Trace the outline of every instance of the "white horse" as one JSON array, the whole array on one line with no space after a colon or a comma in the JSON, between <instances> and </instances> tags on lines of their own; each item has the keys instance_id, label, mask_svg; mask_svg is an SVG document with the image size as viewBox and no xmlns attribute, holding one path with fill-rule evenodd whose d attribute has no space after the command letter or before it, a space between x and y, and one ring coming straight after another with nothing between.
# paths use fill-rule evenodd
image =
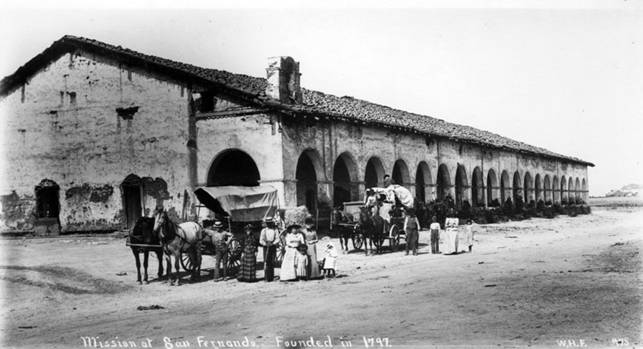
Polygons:
<instances>
[{"instance_id":1,"label":"white horse","mask_svg":"<svg viewBox=\"0 0 643 349\"><path fill-rule=\"evenodd\" d=\"M154 232L158 233L166 257L167 265L167 274L170 280L170 285L174 285L174 280L171 276L172 265L171 258L173 255L177 285L180 284L180 278L178 274L182 253L188 253L191 261L194 266L190 280L196 280L200 276L201 256L201 241L203 237L203 229L198 223L192 222L187 222L178 224L170 220L165 210L161 208L156 211L154 218Z\"/></svg>"}]
</instances>

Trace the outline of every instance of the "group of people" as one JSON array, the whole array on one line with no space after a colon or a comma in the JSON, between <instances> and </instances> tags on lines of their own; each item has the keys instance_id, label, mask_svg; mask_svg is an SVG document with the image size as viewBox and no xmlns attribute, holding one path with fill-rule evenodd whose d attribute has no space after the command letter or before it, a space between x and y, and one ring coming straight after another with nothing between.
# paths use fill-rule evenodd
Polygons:
<instances>
[{"instance_id":1,"label":"group of people","mask_svg":"<svg viewBox=\"0 0 643 349\"><path fill-rule=\"evenodd\" d=\"M445 245L444 254L455 254L466 251L472 252L474 235L473 221L469 218L463 228L459 226L459 220L455 215L451 215L446 219L445 226ZM409 251L412 251L413 255L417 255L420 225L419 221L415 214L415 210L411 208L407 210L404 222L404 229L406 236L406 255L409 255ZM440 238L441 226L436 216L434 216L429 227L432 254L441 254L439 246ZM462 245L459 244L462 240Z\"/></svg>"},{"instance_id":2,"label":"group of people","mask_svg":"<svg viewBox=\"0 0 643 349\"><path fill-rule=\"evenodd\" d=\"M326 241L323 252L324 257L320 264L317 257L317 246L320 241L314 228L312 218L307 218L303 227L299 225L290 225L281 234L272 217L264 219L264 227L261 231L259 239L255 238L253 226L249 225L244 226L244 237L242 241L242 254L240 260L240 267L237 276L238 281L247 282L257 282L257 257L258 247L261 246L263 251L264 275L264 280L269 282L275 280L275 272L277 253L284 249L283 257L281 261L279 279L281 281L291 281L315 279L335 276L336 263L338 255L334 246L330 241ZM214 281L220 281L220 264L223 269L223 278L227 278L228 250L232 235L224 229L221 221L215 221L211 229L205 229L206 235L215 249L215 258Z\"/></svg>"},{"instance_id":3,"label":"group of people","mask_svg":"<svg viewBox=\"0 0 643 349\"><path fill-rule=\"evenodd\" d=\"M459 218L452 214L451 214L446 218L445 225L445 246L443 254L456 254L467 251L472 253L474 237L474 229L472 220L468 219L463 227L460 226ZM440 254L439 244L441 227L436 217L434 216L429 227L431 243L431 250L433 254Z\"/></svg>"}]
</instances>

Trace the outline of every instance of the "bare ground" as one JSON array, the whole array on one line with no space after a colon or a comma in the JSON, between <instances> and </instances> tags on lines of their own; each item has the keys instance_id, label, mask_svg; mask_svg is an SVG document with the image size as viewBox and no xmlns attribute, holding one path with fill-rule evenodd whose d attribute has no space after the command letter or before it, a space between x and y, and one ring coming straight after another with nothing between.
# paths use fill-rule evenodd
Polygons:
<instances>
[{"instance_id":1,"label":"bare ground","mask_svg":"<svg viewBox=\"0 0 643 349\"><path fill-rule=\"evenodd\" d=\"M641 261L643 208L595 209L593 215L532 220L480 226L473 253L450 256L429 254L428 234L421 233L422 248L419 256L406 256L401 252L372 256L355 253L340 256L337 279L290 283L239 283L234 280L215 283L205 273L203 282L173 287L156 279L156 261L150 256L150 285L135 284L136 275L133 258L122 238L70 236L50 239L1 239L0 284L2 288L3 347L82 348L82 336L97 336L101 340L130 340L139 345L149 337L154 348L164 348L164 337L198 347L197 336L210 340L242 340L246 337L258 346L277 346L277 340L331 339L333 345L341 347L341 341L364 349L363 336L385 338L394 347L461 346L558 347L565 343L604 348L627 343L629 347L641 345L642 303ZM160 305L162 310L136 310L141 306ZM205 256L204 267L212 267L212 258ZM220 342L219 347L234 346L234 342Z\"/></svg>"}]
</instances>

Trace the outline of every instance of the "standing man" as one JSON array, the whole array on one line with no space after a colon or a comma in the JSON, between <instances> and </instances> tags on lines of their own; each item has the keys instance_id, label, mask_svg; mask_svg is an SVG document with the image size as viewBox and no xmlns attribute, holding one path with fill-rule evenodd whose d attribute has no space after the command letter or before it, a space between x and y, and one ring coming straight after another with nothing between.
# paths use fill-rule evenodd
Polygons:
<instances>
[{"instance_id":1,"label":"standing man","mask_svg":"<svg viewBox=\"0 0 643 349\"><path fill-rule=\"evenodd\" d=\"M440 230L441 228L436 216L433 216L431 220L432 222L429 227L430 231L431 243L431 248L432 254L439 254L439 248Z\"/></svg>"},{"instance_id":2,"label":"standing man","mask_svg":"<svg viewBox=\"0 0 643 349\"><path fill-rule=\"evenodd\" d=\"M222 222L217 220L212 226L214 230L204 229L205 234L210 240L211 245L215 247L215 258L214 281L219 281L219 272L220 264L223 263L223 279L227 278L228 244L233 236L232 234L224 229Z\"/></svg>"},{"instance_id":3,"label":"standing man","mask_svg":"<svg viewBox=\"0 0 643 349\"><path fill-rule=\"evenodd\" d=\"M415 214L415 209L411 208L407 210L406 217L404 221L404 229L406 236L406 255L410 254L409 253L409 249L412 249L413 255L417 255L417 251L420 225L418 220Z\"/></svg>"},{"instance_id":4,"label":"standing man","mask_svg":"<svg viewBox=\"0 0 643 349\"><path fill-rule=\"evenodd\" d=\"M268 282L273 281L274 277L274 263L276 255L276 251L277 247L280 243L279 232L272 217L267 217L265 220L266 227L260 232L260 244L263 248L264 268L264 280Z\"/></svg>"}]
</instances>

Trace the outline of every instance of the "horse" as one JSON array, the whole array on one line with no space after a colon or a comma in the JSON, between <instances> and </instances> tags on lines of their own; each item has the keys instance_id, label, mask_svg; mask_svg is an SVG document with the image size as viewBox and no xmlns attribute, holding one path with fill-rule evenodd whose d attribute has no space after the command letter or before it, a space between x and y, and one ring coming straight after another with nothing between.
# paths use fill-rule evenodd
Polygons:
<instances>
[{"instance_id":1,"label":"horse","mask_svg":"<svg viewBox=\"0 0 643 349\"><path fill-rule=\"evenodd\" d=\"M160 241L157 234L154 234L154 218L146 217L141 217L136 222L133 228L129 232L129 244L152 245L160 245ZM148 275L147 271L148 265L148 256L150 251L156 253L158 260L158 277L160 280L163 276L163 260L162 258L163 252L161 247L150 247L130 246L135 258L137 270L137 282L142 285L141 277L139 253L144 253L144 259L143 263L144 271L144 276L143 280L147 285L148 281Z\"/></svg>"},{"instance_id":2,"label":"horse","mask_svg":"<svg viewBox=\"0 0 643 349\"><path fill-rule=\"evenodd\" d=\"M192 222L187 222L178 224L169 219L167 212L163 209L158 209L155 214L154 219L154 232L158 234L167 262L167 275L170 279L170 285L174 285L174 279L171 274L172 268L171 257L174 257L174 262L177 285L180 285L179 267L182 253L188 253L191 261L194 266L191 276L192 281L196 280L200 276L201 260L201 243L203 235L203 229L198 223Z\"/></svg>"},{"instance_id":3,"label":"horse","mask_svg":"<svg viewBox=\"0 0 643 349\"><path fill-rule=\"evenodd\" d=\"M348 242L350 238L352 233L349 229L339 226L339 223L345 222L347 220L343 212L339 208L335 208L332 212L332 216L331 218L333 226L333 230L335 230L338 232L341 248L344 253L348 253L349 249L348 246Z\"/></svg>"},{"instance_id":4,"label":"horse","mask_svg":"<svg viewBox=\"0 0 643 349\"><path fill-rule=\"evenodd\" d=\"M364 247L365 255L368 255L368 244L370 244L371 254L373 253L373 244L375 244L376 249L375 253L378 254L381 252L381 247L383 243L383 239L387 227L387 223L379 214L379 208L373 214L373 209L369 206L364 206L360 208L359 223L364 236Z\"/></svg>"}]
</instances>

